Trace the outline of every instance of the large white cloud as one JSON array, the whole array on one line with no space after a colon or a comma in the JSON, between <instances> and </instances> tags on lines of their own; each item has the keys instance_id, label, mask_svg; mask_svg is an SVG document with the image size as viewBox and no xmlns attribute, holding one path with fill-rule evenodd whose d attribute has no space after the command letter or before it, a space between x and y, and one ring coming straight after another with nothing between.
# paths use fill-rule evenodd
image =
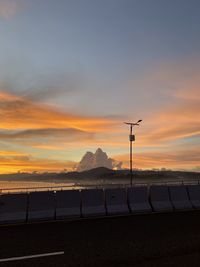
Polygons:
<instances>
[{"instance_id":1,"label":"large white cloud","mask_svg":"<svg viewBox=\"0 0 200 267\"><path fill-rule=\"evenodd\" d=\"M107 154L104 152L99 148L98 148L95 153L90 152L86 152L86 153L83 157L79 163L77 167L77 171L83 171L95 168L101 167L105 167L110 169L117 168L121 168L122 163L120 162L116 162L114 159L108 158Z\"/></svg>"}]
</instances>

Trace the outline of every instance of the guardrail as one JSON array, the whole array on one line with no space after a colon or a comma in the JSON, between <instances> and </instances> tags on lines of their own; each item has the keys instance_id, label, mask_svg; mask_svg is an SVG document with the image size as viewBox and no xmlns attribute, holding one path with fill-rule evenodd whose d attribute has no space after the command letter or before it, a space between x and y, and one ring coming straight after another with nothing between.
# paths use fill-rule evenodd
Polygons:
<instances>
[{"instance_id":1,"label":"guardrail","mask_svg":"<svg viewBox=\"0 0 200 267\"><path fill-rule=\"evenodd\" d=\"M200 210L200 187L199 180L190 181L192 180L174 181L157 182L149 184L143 183L137 183L132 187L128 184L118 186L117 184L109 184L107 189L104 184L95 189L89 185L77 190L68 190L70 186L62 187L56 186L51 188L45 187L26 189L27 190L42 190L38 192L29 191L24 193L19 192L3 193L0 196L0 224L13 223L19 222L26 223L36 221L45 220L43 221L66 219L74 219L93 216L102 216L143 213L144 214L155 212L170 212L182 210ZM89 188L93 190L84 190Z\"/></svg>"}]
</instances>

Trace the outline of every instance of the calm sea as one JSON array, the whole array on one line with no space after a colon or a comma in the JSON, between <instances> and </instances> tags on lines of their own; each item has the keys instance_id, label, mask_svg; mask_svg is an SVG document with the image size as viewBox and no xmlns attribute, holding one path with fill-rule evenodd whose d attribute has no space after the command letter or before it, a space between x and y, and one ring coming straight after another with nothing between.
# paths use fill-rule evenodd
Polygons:
<instances>
[{"instance_id":1,"label":"calm sea","mask_svg":"<svg viewBox=\"0 0 200 267\"><path fill-rule=\"evenodd\" d=\"M69 189L75 188L73 183L62 183L44 182L37 182L15 181L0 181L0 193L1 191L5 192L7 191L14 192L21 191L25 191L25 189L28 189L28 191L34 190L32 191L43 189L52 189L57 188L66 187Z\"/></svg>"},{"instance_id":2,"label":"calm sea","mask_svg":"<svg viewBox=\"0 0 200 267\"><path fill-rule=\"evenodd\" d=\"M119 180L112 183L88 183L84 184L81 186L74 183L67 182L63 183L53 182L47 182L29 181L31 182L23 181L4 181L0 180L0 193L14 192L35 191L48 190L52 190L69 189L80 189L93 187L100 186L109 186L126 185L130 184L128 182L123 180L119 181ZM173 178L169 180L167 179L155 179L157 180L151 179L140 179L134 180L135 185L158 184L182 184L183 181L186 184L195 184L199 181L197 180L173 179Z\"/></svg>"}]
</instances>

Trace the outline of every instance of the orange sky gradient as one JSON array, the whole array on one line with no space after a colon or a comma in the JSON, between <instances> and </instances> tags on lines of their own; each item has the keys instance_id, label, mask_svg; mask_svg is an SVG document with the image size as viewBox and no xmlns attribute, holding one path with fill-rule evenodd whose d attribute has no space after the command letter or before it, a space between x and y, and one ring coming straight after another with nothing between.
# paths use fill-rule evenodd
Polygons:
<instances>
[{"instance_id":1,"label":"orange sky gradient","mask_svg":"<svg viewBox=\"0 0 200 267\"><path fill-rule=\"evenodd\" d=\"M100 146L113 158L123 162L123 167L128 169L129 163L129 146L127 138L129 129L123 123L123 116L108 117L80 115L72 112L70 113L49 104L41 103L37 103L25 97L5 92L6 91L0 90L0 103L1 125L0 137L3 150L0 151L0 173L10 173L20 171L25 171L29 172L36 171L62 171L64 168L70 171L75 169L77 163L87 150L94 150ZM135 129L136 133L136 141L134 144L134 167L145 169L157 168L182 169L199 171L200 159L199 152L200 149L198 145L200 133L200 111L199 84L194 84L194 79L183 88L183 94L178 90L171 94L174 100L174 103L162 106L148 114L143 115L144 120L139 127ZM65 158L65 151L69 151Z\"/></svg>"},{"instance_id":2,"label":"orange sky gradient","mask_svg":"<svg viewBox=\"0 0 200 267\"><path fill-rule=\"evenodd\" d=\"M48 6L45 0L36 1L26 0L0 0L1 43L0 50L0 173L27 172L58 172L75 170L77 164L87 151L95 152L99 147L112 158L123 162L122 168L129 168L129 127L123 123L126 121L133 122L143 119L141 125L133 128L136 140L133 145L133 158L134 168L143 169L161 168L200 171L200 60L199 3L189 4L170 1L163 2L157 1L135 1L127 0L125 5L123 0L109 1L69 1L49 1Z\"/></svg>"}]
</instances>

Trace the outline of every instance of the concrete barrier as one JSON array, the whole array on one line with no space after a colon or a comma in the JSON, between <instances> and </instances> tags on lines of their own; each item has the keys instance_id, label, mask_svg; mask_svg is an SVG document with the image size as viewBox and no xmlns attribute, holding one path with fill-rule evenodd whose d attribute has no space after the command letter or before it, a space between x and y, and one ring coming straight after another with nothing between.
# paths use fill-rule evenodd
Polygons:
<instances>
[{"instance_id":1,"label":"concrete barrier","mask_svg":"<svg viewBox=\"0 0 200 267\"><path fill-rule=\"evenodd\" d=\"M150 189L150 200L153 207L154 211L160 212L161 211L173 211L173 207L169 197L169 194L168 187L163 185L164 186L160 185L162 186L151 186Z\"/></svg>"},{"instance_id":2,"label":"concrete barrier","mask_svg":"<svg viewBox=\"0 0 200 267\"><path fill-rule=\"evenodd\" d=\"M55 219L55 196L54 192L47 191L45 192L31 192L29 195L29 200L28 217L28 221L39 220L51 220Z\"/></svg>"},{"instance_id":3,"label":"concrete barrier","mask_svg":"<svg viewBox=\"0 0 200 267\"><path fill-rule=\"evenodd\" d=\"M126 190L124 189L106 189L105 192L106 201L106 205L107 213L110 214L118 214L129 213L129 211L127 203Z\"/></svg>"},{"instance_id":4,"label":"concrete barrier","mask_svg":"<svg viewBox=\"0 0 200 267\"><path fill-rule=\"evenodd\" d=\"M194 208L199 209L200 207L200 185L189 185L187 186L189 195L190 201L192 204Z\"/></svg>"},{"instance_id":5,"label":"concrete barrier","mask_svg":"<svg viewBox=\"0 0 200 267\"><path fill-rule=\"evenodd\" d=\"M104 215L106 214L104 198L104 193L102 189L90 189L86 190L82 190L81 192L82 206L82 215L83 217L94 216Z\"/></svg>"},{"instance_id":6,"label":"concrete barrier","mask_svg":"<svg viewBox=\"0 0 200 267\"><path fill-rule=\"evenodd\" d=\"M57 191L56 194L56 219L62 219L66 218L79 217L81 216L80 207L80 194L79 190L64 190L62 191Z\"/></svg>"},{"instance_id":7,"label":"concrete barrier","mask_svg":"<svg viewBox=\"0 0 200 267\"><path fill-rule=\"evenodd\" d=\"M9 223L22 222L26 222L27 210L27 194L5 194L0 196L0 223Z\"/></svg>"},{"instance_id":8,"label":"concrete barrier","mask_svg":"<svg viewBox=\"0 0 200 267\"><path fill-rule=\"evenodd\" d=\"M152 209L149 203L148 198L148 188L146 187L131 187L133 188L128 188L128 201L130 209L132 213L145 213L152 212Z\"/></svg>"},{"instance_id":9,"label":"concrete barrier","mask_svg":"<svg viewBox=\"0 0 200 267\"><path fill-rule=\"evenodd\" d=\"M182 185L180 186L171 186L169 187L170 197L173 205L176 210L191 209L192 209L192 205L188 197L187 190L186 186Z\"/></svg>"}]
</instances>

